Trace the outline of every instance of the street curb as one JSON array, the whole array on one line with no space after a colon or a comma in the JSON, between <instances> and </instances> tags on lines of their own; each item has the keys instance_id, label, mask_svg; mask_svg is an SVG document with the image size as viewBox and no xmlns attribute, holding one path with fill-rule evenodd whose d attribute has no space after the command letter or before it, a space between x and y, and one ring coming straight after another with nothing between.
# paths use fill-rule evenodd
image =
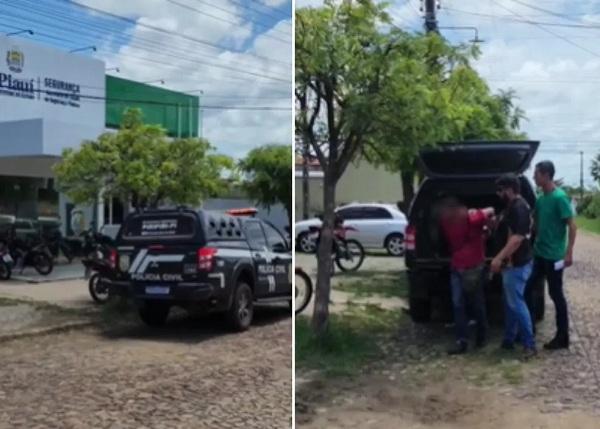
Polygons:
<instances>
[{"instance_id":1,"label":"street curb","mask_svg":"<svg viewBox=\"0 0 600 429\"><path fill-rule=\"evenodd\" d=\"M85 276L77 276L61 278L42 279L38 280L33 279L30 277L17 275L13 275L10 279L14 280L29 284L39 284L70 281L81 280L85 280Z\"/></svg>"},{"instance_id":2,"label":"street curb","mask_svg":"<svg viewBox=\"0 0 600 429\"><path fill-rule=\"evenodd\" d=\"M92 326L96 323L92 321L81 321L79 322L69 322L50 327L34 329L32 330L21 332L5 334L0 334L0 343L2 343L18 339L29 338L41 336L62 333Z\"/></svg>"}]
</instances>

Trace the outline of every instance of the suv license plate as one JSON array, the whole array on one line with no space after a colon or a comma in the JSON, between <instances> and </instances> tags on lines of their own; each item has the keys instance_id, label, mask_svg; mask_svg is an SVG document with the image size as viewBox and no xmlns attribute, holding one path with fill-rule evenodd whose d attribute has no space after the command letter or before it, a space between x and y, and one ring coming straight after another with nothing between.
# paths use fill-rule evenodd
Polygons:
<instances>
[{"instance_id":1,"label":"suv license plate","mask_svg":"<svg viewBox=\"0 0 600 429\"><path fill-rule=\"evenodd\" d=\"M146 294L161 295L168 295L170 291L170 287L166 286L147 286L145 289Z\"/></svg>"}]
</instances>

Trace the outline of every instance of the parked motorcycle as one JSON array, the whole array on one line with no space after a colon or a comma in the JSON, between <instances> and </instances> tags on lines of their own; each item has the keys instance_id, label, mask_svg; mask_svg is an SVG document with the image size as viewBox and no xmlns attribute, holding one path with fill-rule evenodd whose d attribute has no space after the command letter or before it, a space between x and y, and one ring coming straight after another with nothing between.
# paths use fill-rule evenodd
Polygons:
<instances>
[{"instance_id":1,"label":"parked motorcycle","mask_svg":"<svg viewBox=\"0 0 600 429\"><path fill-rule=\"evenodd\" d=\"M69 263L73 262L74 253L69 244L67 244L59 230L55 230L49 234L44 237L44 240L48 246L51 253L54 258L58 258L61 251Z\"/></svg>"},{"instance_id":2,"label":"parked motorcycle","mask_svg":"<svg viewBox=\"0 0 600 429\"><path fill-rule=\"evenodd\" d=\"M15 240L12 244L9 244L9 250L11 258L15 261L15 267L20 267L20 273L22 273L26 266L31 266L41 275L48 275L52 272L54 267L52 255L46 243L30 244Z\"/></svg>"},{"instance_id":3,"label":"parked motorcycle","mask_svg":"<svg viewBox=\"0 0 600 429\"><path fill-rule=\"evenodd\" d=\"M313 291L313 284L311 279L306 272L299 267L295 267L295 314L301 313L308 305L312 297Z\"/></svg>"},{"instance_id":4,"label":"parked motorcycle","mask_svg":"<svg viewBox=\"0 0 600 429\"><path fill-rule=\"evenodd\" d=\"M109 288L105 281L110 279L113 277L115 268L110 258L106 258L100 253L93 258L86 258L82 260L83 263L86 268L86 278L88 278L88 288L91 296L96 303L103 304L107 302L110 298Z\"/></svg>"},{"instance_id":5,"label":"parked motorcycle","mask_svg":"<svg viewBox=\"0 0 600 429\"><path fill-rule=\"evenodd\" d=\"M99 304L105 304L110 298L109 290L105 280L111 279L114 274L114 261L111 260L112 250L112 240L110 237L97 233L90 229L82 233L83 239L82 251L84 256L82 262L85 267L85 278L88 279L88 287L90 294L95 302Z\"/></svg>"},{"instance_id":6,"label":"parked motorcycle","mask_svg":"<svg viewBox=\"0 0 600 429\"><path fill-rule=\"evenodd\" d=\"M12 269L14 262L10 254L8 247L5 242L0 242L0 280L9 280L12 273Z\"/></svg>"},{"instance_id":7,"label":"parked motorcycle","mask_svg":"<svg viewBox=\"0 0 600 429\"><path fill-rule=\"evenodd\" d=\"M360 242L354 239L347 239L346 235L348 231L358 231L353 227L343 226L343 223L339 223L334 229L334 236L332 254L332 276L335 268L333 262L344 272L352 272L358 270L364 261L365 255L364 249ZM310 233L316 235L315 241L318 247L320 239L321 227L314 226L309 229Z\"/></svg>"}]
</instances>

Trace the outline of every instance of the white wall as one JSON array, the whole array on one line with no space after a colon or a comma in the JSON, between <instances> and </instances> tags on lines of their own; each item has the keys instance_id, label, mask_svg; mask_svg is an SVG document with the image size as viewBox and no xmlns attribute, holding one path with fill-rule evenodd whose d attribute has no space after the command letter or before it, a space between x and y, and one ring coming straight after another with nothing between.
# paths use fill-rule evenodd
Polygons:
<instances>
[{"instance_id":1,"label":"white wall","mask_svg":"<svg viewBox=\"0 0 600 429\"><path fill-rule=\"evenodd\" d=\"M22 39L0 36L0 123L12 123L11 134L0 134L0 156L29 155L60 155L64 147L77 147L85 139L95 139L105 128L105 104L103 100L92 100L80 96L97 96L101 98L105 96L105 67L102 61L80 54L71 54L61 50L33 43ZM31 138L31 126L39 128L39 120L42 121L42 135ZM67 87L56 88L58 82L70 85ZM71 98L64 98L63 94L70 94ZM13 122L30 120L38 122Z\"/></svg>"}]
</instances>

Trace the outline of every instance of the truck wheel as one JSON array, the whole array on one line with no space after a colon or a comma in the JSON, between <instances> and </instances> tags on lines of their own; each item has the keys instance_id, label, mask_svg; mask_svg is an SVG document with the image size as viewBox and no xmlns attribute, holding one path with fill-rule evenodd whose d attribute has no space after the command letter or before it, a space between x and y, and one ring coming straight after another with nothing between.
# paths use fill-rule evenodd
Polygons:
<instances>
[{"instance_id":1,"label":"truck wheel","mask_svg":"<svg viewBox=\"0 0 600 429\"><path fill-rule=\"evenodd\" d=\"M232 328L239 332L247 330L251 325L253 317L253 296L252 291L249 285L243 282L239 282L235 290L231 306L227 314L227 318Z\"/></svg>"},{"instance_id":2,"label":"truck wheel","mask_svg":"<svg viewBox=\"0 0 600 429\"><path fill-rule=\"evenodd\" d=\"M409 298L409 306L411 318L415 323L425 323L431 321L431 302L429 299L425 299Z\"/></svg>"},{"instance_id":3,"label":"truck wheel","mask_svg":"<svg viewBox=\"0 0 600 429\"><path fill-rule=\"evenodd\" d=\"M146 301L140 309L139 314L142 321L147 325L153 327L159 327L164 325L168 317L170 310L169 305L161 302L156 302Z\"/></svg>"}]
</instances>

